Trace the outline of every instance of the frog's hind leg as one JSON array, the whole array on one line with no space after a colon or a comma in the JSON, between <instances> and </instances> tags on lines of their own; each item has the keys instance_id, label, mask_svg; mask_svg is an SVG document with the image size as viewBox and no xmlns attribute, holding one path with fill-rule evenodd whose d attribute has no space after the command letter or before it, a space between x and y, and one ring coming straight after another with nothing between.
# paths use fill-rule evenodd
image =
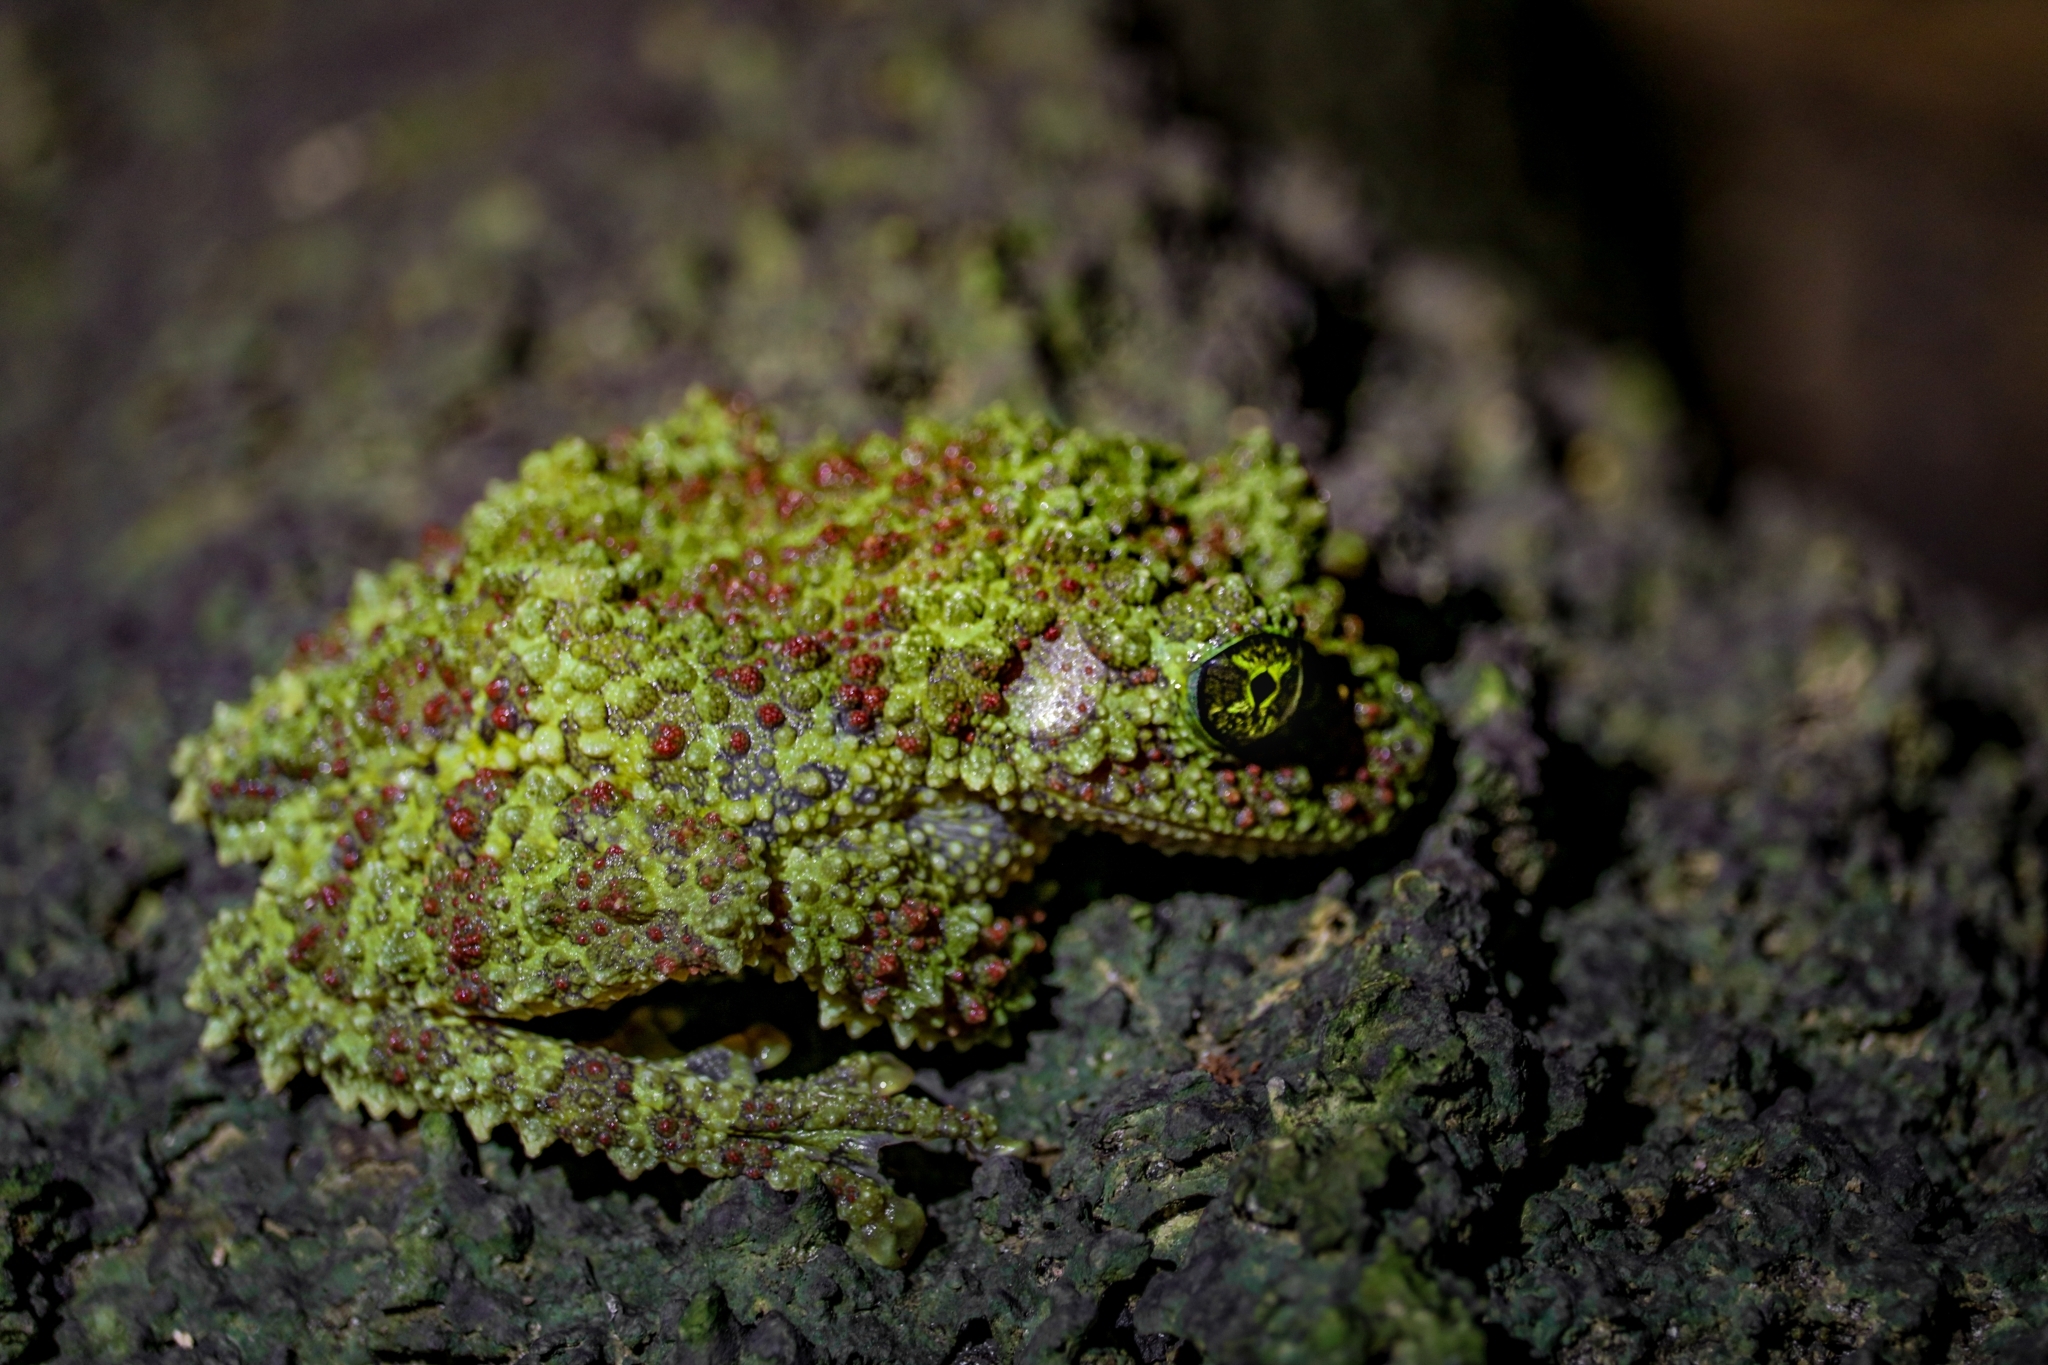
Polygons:
<instances>
[{"instance_id":1,"label":"frog's hind leg","mask_svg":"<svg viewBox=\"0 0 2048 1365\"><path fill-rule=\"evenodd\" d=\"M995 1129L985 1116L902 1094L912 1078L902 1061L884 1054L854 1054L821 1073L793 1080L761 1081L755 1069L769 1059L766 1033L742 1034L679 1058L639 1059L581 1046L488 1019L443 1016L397 1004L376 1005L332 996L304 973L286 971L271 980L289 998L260 1022L243 1018L268 1085L277 1089L301 1068L322 1077L344 1108L359 1102L374 1116L431 1109L459 1111L480 1141L500 1123L511 1123L530 1157L560 1139L582 1154L601 1149L629 1179L659 1163L716 1177L747 1175L786 1191L819 1182L831 1191L859 1249L883 1265L902 1265L921 1235L925 1217L914 1201L891 1190L875 1161L881 1147L901 1140L989 1141ZM209 1040L224 1043L234 1032L210 1028Z\"/></svg>"}]
</instances>

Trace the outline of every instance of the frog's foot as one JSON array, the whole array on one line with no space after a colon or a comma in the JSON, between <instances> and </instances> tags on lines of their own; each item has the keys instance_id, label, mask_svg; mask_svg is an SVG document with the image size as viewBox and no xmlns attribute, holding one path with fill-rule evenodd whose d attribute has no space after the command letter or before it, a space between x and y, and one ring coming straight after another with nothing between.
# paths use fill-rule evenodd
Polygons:
<instances>
[{"instance_id":1,"label":"frog's foot","mask_svg":"<svg viewBox=\"0 0 2048 1365\"><path fill-rule=\"evenodd\" d=\"M925 1217L914 1201L890 1190L878 1167L879 1150L895 1142L956 1140L978 1145L994 1138L993 1122L982 1115L906 1095L912 1073L900 1059L884 1054L855 1054L820 1073L791 1080L761 1081L756 1073L787 1055L788 1041L773 1029L754 1028L677 1059L634 1059L587 1049L565 1048L555 1083L536 1096L531 1116L515 1121L532 1155L558 1137L584 1152L600 1147L630 1177L658 1163L720 1176L752 1176L784 1191L821 1183L832 1192L856 1246L884 1266L900 1266L920 1237Z\"/></svg>"},{"instance_id":2,"label":"frog's foot","mask_svg":"<svg viewBox=\"0 0 2048 1365\"><path fill-rule=\"evenodd\" d=\"M758 1083L738 1104L714 1169L700 1158L695 1164L713 1174L748 1174L784 1190L817 1181L831 1192L854 1245L881 1265L898 1268L906 1261L922 1236L926 1216L915 1201L891 1189L876 1163L880 1149L895 1142L953 1140L982 1145L994 1139L994 1124L984 1115L903 1095L912 1077L904 1062L885 1054L856 1054L811 1077ZM750 1054L730 1045L745 1040L739 1036L725 1044L729 1084ZM716 1069L722 1061L706 1048L683 1061L699 1072Z\"/></svg>"}]
</instances>

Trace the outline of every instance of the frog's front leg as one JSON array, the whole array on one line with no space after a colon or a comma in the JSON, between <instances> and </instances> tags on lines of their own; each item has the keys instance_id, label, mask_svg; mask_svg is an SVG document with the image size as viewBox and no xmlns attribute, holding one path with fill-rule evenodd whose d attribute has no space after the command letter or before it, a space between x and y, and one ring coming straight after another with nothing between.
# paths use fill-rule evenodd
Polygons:
<instances>
[{"instance_id":1,"label":"frog's front leg","mask_svg":"<svg viewBox=\"0 0 2048 1365\"><path fill-rule=\"evenodd\" d=\"M825 1072L789 1081L760 1081L761 1034L742 1035L680 1058L647 1060L586 1048L488 1019L438 1013L397 1002L356 1000L324 988L316 976L293 968L283 953L237 953L234 934L218 935L188 992L188 1003L211 1016L206 1041L217 1045L245 1035L256 1048L266 1084L276 1090L301 1069L321 1076L344 1109L360 1102L374 1116L432 1109L460 1112L480 1140L501 1123L512 1124L529 1156L561 1139L581 1153L602 1150L629 1179L659 1163L716 1177L748 1175L787 1191L819 1182L832 1192L856 1246L883 1265L901 1265L919 1240L925 1218L915 1202L894 1192L881 1177L875 1159L880 1147L899 1140L989 1141L994 1127L984 1116L904 1095L911 1074L901 1061L887 1055L852 1055Z\"/></svg>"},{"instance_id":2,"label":"frog's front leg","mask_svg":"<svg viewBox=\"0 0 2048 1365\"><path fill-rule=\"evenodd\" d=\"M819 993L821 1026L845 1026L854 1037L886 1023L900 1046L951 1041L960 1046L1006 1036L1006 1024L1034 1000L1023 960L1042 944L1026 920L996 916L992 904L1009 885L1029 875L1050 849L1054 834L1044 823L967 798L925 804L900 820L880 821L782 854L778 871L787 906L784 964Z\"/></svg>"}]
</instances>

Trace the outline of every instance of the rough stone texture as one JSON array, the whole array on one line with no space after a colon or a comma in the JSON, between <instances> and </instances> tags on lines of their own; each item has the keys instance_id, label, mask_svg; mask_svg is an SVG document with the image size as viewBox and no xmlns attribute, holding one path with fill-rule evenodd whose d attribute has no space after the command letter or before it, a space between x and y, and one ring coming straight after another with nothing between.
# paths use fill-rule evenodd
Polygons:
<instances>
[{"instance_id":1,"label":"rough stone texture","mask_svg":"<svg viewBox=\"0 0 2048 1365\"><path fill-rule=\"evenodd\" d=\"M0 1087L1 1337L15 1358L811 1361L1661 1360L2035 1360L2048 1348L2038 975L2047 938L2048 640L1998 632L1826 516L1753 488L1717 523L1688 510L1655 375L1547 334L1481 278L1374 243L1312 169L1225 155L1193 129L1148 117L1084 11L1052 5L503 6L489 23L437 4L274 8L222 2L175 10L24 6L0 20L0 420L5 486ZM1048 1006L1011 1052L915 1055L928 1090L984 1104L1032 1153L988 1162L895 1148L893 1170L933 1213L926 1247L904 1272L850 1256L824 1196L656 1176L623 1183L606 1164L339 1111L316 1084L265 1095L248 1055L202 1056L179 996L211 911L249 888L166 818L168 746L338 604L354 567L379 563L542 440L645 418L694 377L751 388L802 428L859 426L1000 397L1212 447L1253 406L1330 457L1332 511L1376 551L1352 596L1451 718L1433 798L1413 823L1343 864L1180 862L1084 839L1062 849ZM808 1001L756 984L663 995L655 1013L695 1041L765 1018L796 1037L795 1071L848 1046L804 1028ZM1373 322L1364 384L1329 391Z\"/></svg>"}]
</instances>

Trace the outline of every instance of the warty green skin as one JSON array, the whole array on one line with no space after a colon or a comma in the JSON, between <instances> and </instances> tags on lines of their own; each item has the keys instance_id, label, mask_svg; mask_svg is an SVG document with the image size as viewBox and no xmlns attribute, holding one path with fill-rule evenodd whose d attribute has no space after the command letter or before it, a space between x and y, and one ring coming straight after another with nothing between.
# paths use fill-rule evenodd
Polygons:
<instances>
[{"instance_id":1,"label":"warty green skin","mask_svg":"<svg viewBox=\"0 0 2048 1365\"><path fill-rule=\"evenodd\" d=\"M505 1023L626 1000L667 980L765 970L815 989L824 1026L888 1027L900 1046L997 1038L1032 998L1022 959L1042 945L1027 916L993 908L1067 827L1100 827L1171 850L1247 856L1335 851L1382 831L1410 803L1432 739L1427 706L1312 567L1324 513L1294 453L1261 433L1202 463L1163 446L987 412L963 429L916 422L902 435L786 452L758 414L695 392L674 418L601 447L575 439L533 456L416 561L360 577L343 619L177 751L177 817L210 826L222 860L265 863L256 897L218 918L186 1001L208 1017L207 1045L249 1041L272 1088L305 1069L372 1113L459 1110L479 1137L509 1122L530 1154L558 1139L606 1153L630 1177L659 1162L789 1187L825 1180L866 1253L894 1265L916 1244L923 1214L877 1178L874 1155L888 1140L992 1140L985 1117L904 1095L909 1069L889 1054L863 1054L801 1081L758 1080L781 1052L765 1035L734 1038L686 1057L632 1058L561 1042ZM1279 755L1246 762L1214 741L1188 697L1190 677L1221 649L1260 633L1299 645L1327 682Z\"/></svg>"}]
</instances>

